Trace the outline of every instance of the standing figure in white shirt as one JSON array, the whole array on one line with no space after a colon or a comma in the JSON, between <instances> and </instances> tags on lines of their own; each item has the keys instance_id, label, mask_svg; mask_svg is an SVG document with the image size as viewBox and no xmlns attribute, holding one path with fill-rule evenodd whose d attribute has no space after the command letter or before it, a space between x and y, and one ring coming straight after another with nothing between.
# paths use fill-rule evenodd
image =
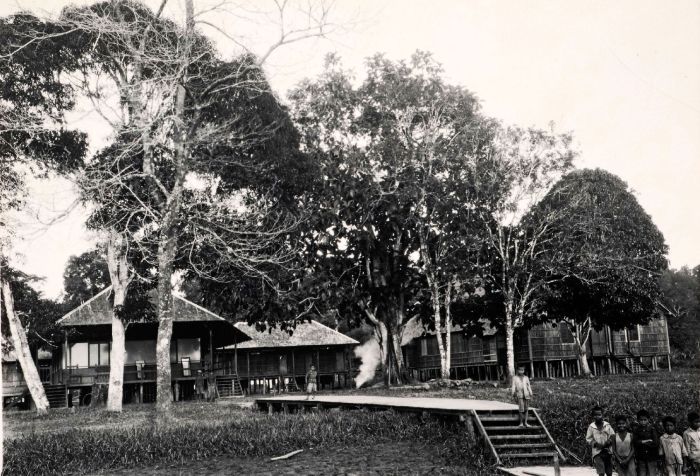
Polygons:
<instances>
[{"instance_id":1,"label":"standing figure in white shirt","mask_svg":"<svg viewBox=\"0 0 700 476\"><path fill-rule=\"evenodd\" d=\"M511 393L513 397L518 405L520 421L519 427L529 427L527 421L529 402L533 395L529 379L525 374L525 367L521 365L518 366L517 375L513 377L511 389Z\"/></svg>"}]
</instances>

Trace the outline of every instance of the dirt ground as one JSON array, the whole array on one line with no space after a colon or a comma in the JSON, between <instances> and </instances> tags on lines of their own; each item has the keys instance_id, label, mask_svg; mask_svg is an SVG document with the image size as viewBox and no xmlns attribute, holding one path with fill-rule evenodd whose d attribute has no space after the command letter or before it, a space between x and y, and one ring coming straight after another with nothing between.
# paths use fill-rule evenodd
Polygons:
<instances>
[{"instance_id":1,"label":"dirt ground","mask_svg":"<svg viewBox=\"0 0 700 476\"><path fill-rule=\"evenodd\" d=\"M151 476L220 475L244 474L257 476L266 475L298 476L305 475L472 475L484 475L483 471L478 472L455 466L447 466L441 458L435 456L435 451L429 447L408 442L378 444L371 447L347 447L336 450L303 448L303 452L286 460L272 461L268 458L233 458L225 457L209 460L192 462L185 465L134 468L101 473L98 475L131 476L135 474Z\"/></svg>"}]
</instances>

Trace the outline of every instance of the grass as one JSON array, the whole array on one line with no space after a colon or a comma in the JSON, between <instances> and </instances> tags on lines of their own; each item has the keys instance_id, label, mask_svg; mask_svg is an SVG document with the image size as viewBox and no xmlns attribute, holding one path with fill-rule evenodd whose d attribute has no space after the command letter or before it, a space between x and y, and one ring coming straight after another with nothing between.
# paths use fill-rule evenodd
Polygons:
<instances>
[{"instance_id":1,"label":"grass","mask_svg":"<svg viewBox=\"0 0 700 476\"><path fill-rule=\"evenodd\" d=\"M74 413L67 410L54 410L46 417L40 418L29 412L12 412L5 415L5 471L9 474L57 474L93 472L102 469L151 466L220 457L264 457L281 454L300 448L324 448L331 452L339 448L364 447L397 441L416 441L431 447L437 458L470 468L479 474L487 474L490 463L482 445L470 440L465 428L435 420L421 421L416 417L385 412L348 411L272 416L237 407L202 403L175 404L169 419L158 419L152 405L126 405L122 414L109 414L100 409L80 408ZM683 431L687 412L698 407L700 372L696 369L633 375L619 375L585 379L533 381L534 402L556 442L587 462L590 458L584 437L592 406L602 405L609 419L622 412L632 416L639 408L646 408L658 422L665 415L675 415ZM508 388L485 384L456 389L361 389L349 393L375 395L468 398L510 401Z\"/></svg>"},{"instance_id":2,"label":"grass","mask_svg":"<svg viewBox=\"0 0 700 476\"><path fill-rule=\"evenodd\" d=\"M19 475L86 473L113 468L154 466L160 464L175 464L216 457L264 457L282 454L300 448L327 448L370 447L374 444L402 441L418 442L435 448L435 454L446 460L479 461L484 468L489 464L480 444L470 441L464 428L434 420L424 422L412 415L399 415L389 412L346 411L314 413L299 415L269 415L228 406L207 404L185 404L175 406L171 419L160 420L155 417L152 407L127 408L122 415L108 415L105 411L88 409L71 414L67 412L52 412L45 425L26 414L8 415L9 424L14 427L14 436L5 441L5 473Z\"/></svg>"}]
</instances>

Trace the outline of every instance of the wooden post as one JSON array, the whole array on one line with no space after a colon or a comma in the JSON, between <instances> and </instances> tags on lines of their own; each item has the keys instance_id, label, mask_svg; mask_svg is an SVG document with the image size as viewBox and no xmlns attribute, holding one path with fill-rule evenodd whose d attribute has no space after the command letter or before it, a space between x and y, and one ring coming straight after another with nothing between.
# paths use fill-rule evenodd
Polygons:
<instances>
[{"instance_id":1,"label":"wooden post","mask_svg":"<svg viewBox=\"0 0 700 476\"><path fill-rule=\"evenodd\" d=\"M555 476L561 476L559 457L557 453L554 453L553 457L554 475Z\"/></svg>"},{"instance_id":2,"label":"wooden post","mask_svg":"<svg viewBox=\"0 0 700 476\"><path fill-rule=\"evenodd\" d=\"M549 363L546 359L544 362L545 366L545 377L548 379L550 377L549 372Z\"/></svg>"},{"instance_id":3,"label":"wooden post","mask_svg":"<svg viewBox=\"0 0 700 476\"><path fill-rule=\"evenodd\" d=\"M527 337L528 351L530 371L530 378L534 378L534 368L533 357L531 339L530 331L528 328L527 333Z\"/></svg>"},{"instance_id":4,"label":"wooden post","mask_svg":"<svg viewBox=\"0 0 700 476\"><path fill-rule=\"evenodd\" d=\"M139 403L143 403L143 383L140 383L139 386Z\"/></svg>"},{"instance_id":5,"label":"wooden post","mask_svg":"<svg viewBox=\"0 0 700 476\"><path fill-rule=\"evenodd\" d=\"M268 402L268 414L271 415L272 415L274 411L273 404L270 402Z\"/></svg>"},{"instance_id":6,"label":"wooden post","mask_svg":"<svg viewBox=\"0 0 700 476\"><path fill-rule=\"evenodd\" d=\"M288 414L289 413L289 409L288 404L284 403L282 405L282 410L284 414Z\"/></svg>"},{"instance_id":7,"label":"wooden post","mask_svg":"<svg viewBox=\"0 0 700 476\"><path fill-rule=\"evenodd\" d=\"M671 363L670 354L667 354L666 357L667 357L668 371L671 372Z\"/></svg>"},{"instance_id":8,"label":"wooden post","mask_svg":"<svg viewBox=\"0 0 700 476\"><path fill-rule=\"evenodd\" d=\"M234 363L235 373L238 377L238 342L237 335L234 334Z\"/></svg>"},{"instance_id":9,"label":"wooden post","mask_svg":"<svg viewBox=\"0 0 700 476\"><path fill-rule=\"evenodd\" d=\"M209 353L210 351L209 360L209 366L210 372L213 376L214 372L214 363L213 342L213 334L211 328L209 328Z\"/></svg>"},{"instance_id":10,"label":"wooden post","mask_svg":"<svg viewBox=\"0 0 700 476\"><path fill-rule=\"evenodd\" d=\"M577 369L577 373L580 377L581 373L581 368L580 361L577 357L576 361Z\"/></svg>"},{"instance_id":11,"label":"wooden post","mask_svg":"<svg viewBox=\"0 0 700 476\"><path fill-rule=\"evenodd\" d=\"M246 352L247 370L247 377L249 378L249 382L251 378L250 371L250 352Z\"/></svg>"},{"instance_id":12,"label":"wooden post","mask_svg":"<svg viewBox=\"0 0 700 476\"><path fill-rule=\"evenodd\" d=\"M560 360L561 376L563 379L565 376L565 372L564 361L562 360Z\"/></svg>"}]
</instances>

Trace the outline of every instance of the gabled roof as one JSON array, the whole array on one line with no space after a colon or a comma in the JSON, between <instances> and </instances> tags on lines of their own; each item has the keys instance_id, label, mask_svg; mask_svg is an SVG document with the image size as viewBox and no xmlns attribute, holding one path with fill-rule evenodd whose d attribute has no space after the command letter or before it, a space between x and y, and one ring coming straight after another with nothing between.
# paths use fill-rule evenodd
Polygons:
<instances>
[{"instance_id":1,"label":"gabled roof","mask_svg":"<svg viewBox=\"0 0 700 476\"><path fill-rule=\"evenodd\" d=\"M421 321L416 317L410 319L404 324L403 331L401 335L401 347L409 344L416 338L427 335L436 335L436 331L427 329ZM489 320L485 319L479 319L482 327L483 336L491 336L497 334L497 329L492 327ZM452 325L450 332L460 332L464 330L461 325Z\"/></svg>"},{"instance_id":2,"label":"gabled roof","mask_svg":"<svg viewBox=\"0 0 700 476\"><path fill-rule=\"evenodd\" d=\"M61 326L80 326L103 325L111 325L112 309L109 299L112 288L113 287L109 286L89 300L67 314L56 322ZM204 322L219 321L227 322L226 320L214 313L180 296L173 295L173 304L174 322Z\"/></svg>"},{"instance_id":3,"label":"gabled roof","mask_svg":"<svg viewBox=\"0 0 700 476\"><path fill-rule=\"evenodd\" d=\"M235 323L235 327L252 338L251 340L237 344L239 349L277 348L284 347L315 346L356 345L360 343L312 319L311 321L298 324L290 336L287 330L282 330L278 327L273 328L269 327L263 331L258 331L255 327L244 322ZM235 346L229 346L225 349L233 349Z\"/></svg>"}]
</instances>

